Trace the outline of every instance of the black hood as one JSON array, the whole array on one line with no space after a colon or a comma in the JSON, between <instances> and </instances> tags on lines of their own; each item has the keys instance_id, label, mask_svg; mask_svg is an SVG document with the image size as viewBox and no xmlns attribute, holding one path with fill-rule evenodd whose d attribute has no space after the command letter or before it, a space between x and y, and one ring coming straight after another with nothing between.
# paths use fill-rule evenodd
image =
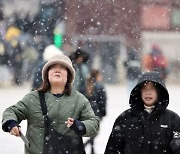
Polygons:
<instances>
[{"instance_id":1,"label":"black hood","mask_svg":"<svg viewBox=\"0 0 180 154\"><path fill-rule=\"evenodd\" d=\"M137 84L132 90L130 96L129 103L132 109L140 110L144 109L144 103L142 101L141 96L141 92L140 90L142 85L146 82L150 81L154 83L157 89L158 93L158 101L155 105L155 108L159 110L165 110L169 103L169 94L167 89L163 81L160 77L158 72L147 72L143 74L142 75L139 80Z\"/></svg>"}]
</instances>

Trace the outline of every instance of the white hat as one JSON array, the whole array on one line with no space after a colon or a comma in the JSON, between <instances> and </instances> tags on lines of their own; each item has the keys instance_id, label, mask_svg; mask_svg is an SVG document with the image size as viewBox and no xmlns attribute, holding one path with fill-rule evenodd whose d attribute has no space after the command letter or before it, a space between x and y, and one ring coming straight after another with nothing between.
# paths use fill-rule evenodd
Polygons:
<instances>
[{"instance_id":1,"label":"white hat","mask_svg":"<svg viewBox=\"0 0 180 154\"><path fill-rule=\"evenodd\" d=\"M49 59L55 55L62 55L63 53L64 52L55 46L56 45L50 44L52 45L48 45L44 50L43 55L43 59L44 61L48 61Z\"/></svg>"},{"instance_id":2,"label":"white hat","mask_svg":"<svg viewBox=\"0 0 180 154\"><path fill-rule=\"evenodd\" d=\"M71 79L70 83L73 83L75 76L75 71L74 69L71 61L67 56L63 55L56 55L54 56L48 60L48 61L44 66L42 70L42 77L43 81L45 79L45 75L49 67L55 64L60 64L68 68L72 76L72 81Z\"/></svg>"}]
</instances>

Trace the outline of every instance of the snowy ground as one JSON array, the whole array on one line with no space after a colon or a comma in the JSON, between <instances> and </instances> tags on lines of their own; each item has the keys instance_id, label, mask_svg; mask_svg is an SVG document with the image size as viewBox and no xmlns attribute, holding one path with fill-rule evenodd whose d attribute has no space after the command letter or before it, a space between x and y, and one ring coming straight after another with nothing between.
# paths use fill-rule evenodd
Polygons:
<instances>
[{"instance_id":1,"label":"snowy ground","mask_svg":"<svg viewBox=\"0 0 180 154\"><path fill-rule=\"evenodd\" d=\"M128 104L128 96L126 87L123 85L116 86L114 85L106 85L107 94L108 98L107 111L107 115L103 120L101 124L100 132L95 141L95 148L96 154L103 154L107 141L113 125L115 118L123 111L129 107ZM29 91L30 91L30 87L28 83L27 83L22 86L18 87L13 86L6 88L0 88L0 94L1 102L0 100L1 105L0 110L0 121L2 118L2 113L6 107L10 106L10 105L14 104L20 99ZM12 153L17 154L23 154L23 143L21 139L17 137L13 136L12 136L8 133L4 133L1 128L0 131L0 153L3 154L8 154ZM180 86L176 85L167 85L170 95L170 103L168 108L171 109L179 114L180 114L180 104L178 94L179 96ZM22 130L25 134L26 128L26 122L21 122ZM86 148L87 154L89 154L89 147Z\"/></svg>"}]
</instances>

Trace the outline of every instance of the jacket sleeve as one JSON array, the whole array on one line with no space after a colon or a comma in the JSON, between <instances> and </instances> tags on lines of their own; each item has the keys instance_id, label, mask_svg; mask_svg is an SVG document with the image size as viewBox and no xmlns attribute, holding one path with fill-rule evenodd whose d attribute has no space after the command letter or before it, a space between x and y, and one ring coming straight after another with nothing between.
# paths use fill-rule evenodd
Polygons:
<instances>
[{"instance_id":1,"label":"jacket sleeve","mask_svg":"<svg viewBox=\"0 0 180 154\"><path fill-rule=\"evenodd\" d=\"M10 120L6 121L4 124L3 122L2 128L4 132L10 132L13 127L18 126L20 125L16 122L18 121L13 120Z\"/></svg>"},{"instance_id":2,"label":"jacket sleeve","mask_svg":"<svg viewBox=\"0 0 180 154\"><path fill-rule=\"evenodd\" d=\"M23 100L18 102L18 103L7 108L5 110L3 113L2 118L2 124L3 130L7 132L8 130L9 132L9 128L7 127L10 127L11 123L8 122L10 121L14 121L14 122L19 124L22 120L27 119L27 112L28 114L27 104L25 103L26 97L26 95Z\"/></svg>"},{"instance_id":3,"label":"jacket sleeve","mask_svg":"<svg viewBox=\"0 0 180 154\"><path fill-rule=\"evenodd\" d=\"M123 121L123 116L120 115L116 120L113 126L113 128L108 140L106 147L105 152L104 154L120 154L118 153L124 154L124 149L125 145L124 141L125 133L124 134L125 130L125 125Z\"/></svg>"},{"instance_id":4,"label":"jacket sleeve","mask_svg":"<svg viewBox=\"0 0 180 154\"><path fill-rule=\"evenodd\" d=\"M74 131L75 131L76 134L80 136L82 136L86 134L86 130L85 126L82 122L78 120L74 120L74 123L73 124L70 128Z\"/></svg>"},{"instance_id":5,"label":"jacket sleeve","mask_svg":"<svg viewBox=\"0 0 180 154\"><path fill-rule=\"evenodd\" d=\"M170 145L171 149L172 149L174 154L180 154L180 118L177 114L174 114L173 118L172 116L172 124L173 134L172 139Z\"/></svg>"},{"instance_id":6,"label":"jacket sleeve","mask_svg":"<svg viewBox=\"0 0 180 154\"><path fill-rule=\"evenodd\" d=\"M79 119L84 125L86 130L86 134L83 136L87 137L91 137L96 135L99 129L99 118L96 116L95 115L93 109L92 109L89 101L83 96L81 96L78 101L82 101L83 103L82 110L81 108L81 113Z\"/></svg>"}]
</instances>

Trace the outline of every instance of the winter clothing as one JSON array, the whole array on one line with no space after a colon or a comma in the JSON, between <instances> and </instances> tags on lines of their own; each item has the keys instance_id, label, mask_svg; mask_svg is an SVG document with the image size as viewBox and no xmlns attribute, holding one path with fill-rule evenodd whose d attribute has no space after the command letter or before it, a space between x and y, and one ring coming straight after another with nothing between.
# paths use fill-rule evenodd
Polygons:
<instances>
[{"instance_id":1,"label":"winter clothing","mask_svg":"<svg viewBox=\"0 0 180 154\"><path fill-rule=\"evenodd\" d=\"M127 72L126 71L126 75L128 79L139 79L139 77L141 74L141 64L138 53L133 47L128 53L127 58L124 62L124 66Z\"/></svg>"},{"instance_id":2,"label":"winter clothing","mask_svg":"<svg viewBox=\"0 0 180 154\"><path fill-rule=\"evenodd\" d=\"M48 61L49 59L55 55L62 55L63 53L64 52L55 46L56 45L50 44L52 45L48 45L44 50L43 55L43 59L44 61Z\"/></svg>"},{"instance_id":3,"label":"winter clothing","mask_svg":"<svg viewBox=\"0 0 180 154\"><path fill-rule=\"evenodd\" d=\"M164 83L157 72L149 72L144 74L143 74L138 83L131 92L129 103L131 108L125 111L116 119L110 136L106 147L105 154L116 154L120 153L125 154L165 154L163 153L170 154L180 154L180 118L177 114L170 110L166 109L169 103L169 96L168 92ZM152 107L152 111L148 111L147 107L145 107L141 97L141 86L148 81L153 82L157 90L158 95L158 99L154 105L154 110Z\"/></svg>"},{"instance_id":4,"label":"winter clothing","mask_svg":"<svg viewBox=\"0 0 180 154\"><path fill-rule=\"evenodd\" d=\"M82 140L82 136L92 137L96 135L99 127L99 118L95 115L87 98L72 88L72 84L75 73L70 59L63 55L56 55L49 60L44 66L42 72L42 76L44 80L41 87L38 91L33 91L28 94L20 101L16 104L6 109L3 114L2 127L5 132L9 132L15 136L19 136L20 134L18 127L17 127L22 120L27 120L27 124L28 123L26 136L30 143L30 147L25 146L25 154L37 154L41 153L45 154L49 150L48 154L52 154L56 153L61 154L67 153L76 154L84 154L85 152ZM51 66L55 64L61 64L68 68L63 68L59 65ZM67 70L68 69L72 73L72 78L68 76L70 75ZM48 78L44 78L45 74L48 74ZM77 142L77 144L72 144L72 142ZM57 76L59 80L53 80L54 78L57 79ZM50 69L51 73L47 73ZM58 138L56 134L60 135ZM78 148L81 147L81 150ZM60 148L65 147L67 148Z\"/></svg>"},{"instance_id":5,"label":"winter clothing","mask_svg":"<svg viewBox=\"0 0 180 154\"><path fill-rule=\"evenodd\" d=\"M36 90L39 89L42 83L42 69L45 64L45 61L39 61L37 65L37 68L35 69L33 75L34 73L32 84L32 90Z\"/></svg>"},{"instance_id":6,"label":"winter clothing","mask_svg":"<svg viewBox=\"0 0 180 154\"><path fill-rule=\"evenodd\" d=\"M93 93L92 96L87 96L86 94L86 96L90 102L93 110L94 110L95 115L99 117L101 120L106 114L106 98L107 100L105 89L103 85L97 82L95 82L94 85Z\"/></svg>"},{"instance_id":7,"label":"winter clothing","mask_svg":"<svg viewBox=\"0 0 180 154\"><path fill-rule=\"evenodd\" d=\"M77 49L76 51L69 56L73 63L73 66L76 71L76 74L73 85L75 89L82 93L83 94L85 94L86 84L88 77L89 79L90 73L87 63L88 59L88 56L86 52L80 49Z\"/></svg>"},{"instance_id":8,"label":"winter clothing","mask_svg":"<svg viewBox=\"0 0 180 154\"><path fill-rule=\"evenodd\" d=\"M164 80L166 79L169 72L168 67L168 62L165 56L164 56L162 51L157 44L153 44L151 48L151 49L150 53L149 53L143 57L142 66L143 64L143 69L146 71L154 71L159 72L162 79Z\"/></svg>"},{"instance_id":9,"label":"winter clothing","mask_svg":"<svg viewBox=\"0 0 180 154\"><path fill-rule=\"evenodd\" d=\"M107 99L106 95L106 91L102 82L102 76L99 70L93 69L92 68L90 77L87 81L86 88L86 92L85 96L87 97L90 102L92 108L96 116L97 116L100 118L100 122L105 115L106 117L106 103ZM95 153L94 146L94 141L96 137L97 136L92 137L83 144L86 146L89 144L91 145L91 154L93 154Z\"/></svg>"},{"instance_id":10,"label":"winter clothing","mask_svg":"<svg viewBox=\"0 0 180 154\"><path fill-rule=\"evenodd\" d=\"M132 92L131 91L137 83L139 78L141 74L141 62L139 58L138 52L133 48L129 51L128 52L127 59L125 60L123 64L124 64L124 67L126 71L127 82L128 88L128 93Z\"/></svg>"},{"instance_id":11,"label":"winter clothing","mask_svg":"<svg viewBox=\"0 0 180 154\"><path fill-rule=\"evenodd\" d=\"M20 29L14 26L9 26L11 27L8 27L5 37L6 42L7 41L11 41L13 39L18 38L21 32Z\"/></svg>"},{"instance_id":12,"label":"winter clothing","mask_svg":"<svg viewBox=\"0 0 180 154\"><path fill-rule=\"evenodd\" d=\"M52 124L55 130L66 135L71 136L77 137L78 136L82 136L82 134L77 134L77 130L77 126L73 126L81 122L85 127L85 133L83 133L83 136L90 136L96 135L99 126L98 119L94 114L89 102L84 96L75 90L74 89L69 97L65 95L58 97L54 95L48 90L45 94L45 99L48 111L48 117L52 120ZM27 119L28 121L27 131L26 136L30 143L30 147L25 147L25 154L36 154L43 153L44 133L44 120L41 109L38 93L37 91L33 91L28 94L20 101L16 104L6 109L3 114L2 127L5 132L8 132L14 125L18 125L21 121ZM65 122L68 117L72 117L78 121L73 124L72 129L66 126ZM84 127L79 127L82 128Z\"/></svg>"},{"instance_id":13,"label":"winter clothing","mask_svg":"<svg viewBox=\"0 0 180 154\"><path fill-rule=\"evenodd\" d=\"M87 80L89 77L89 70L87 65L85 64L74 64L74 67L76 71L76 74L73 85L75 89L82 93L83 94L85 94L85 88Z\"/></svg>"},{"instance_id":14,"label":"winter clothing","mask_svg":"<svg viewBox=\"0 0 180 154\"><path fill-rule=\"evenodd\" d=\"M46 72L47 71L49 67L55 64L59 64L63 65L68 68L72 76L72 80L71 83L73 83L75 76L75 71L72 65L72 62L71 61L67 56L63 55L58 55L54 56L51 58L49 60L43 67L42 72L42 78L44 81Z\"/></svg>"},{"instance_id":15,"label":"winter clothing","mask_svg":"<svg viewBox=\"0 0 180 154\"><path fill-rule=\"evenodd\" d=\"M97 82L95 82L94 85L93 92L92 96L86 96L90 102L92 108L96 116L98 116L100 119L101 122L102 118L106 116L106 93L104 88L103 85ZM95 154L94 144L94 140L95 140L97 136L93 136L95 137L90 137L89 140L87 140L84 144L86 147L89 143L91 146L91 154Z\"/></svg>"},{"instance_id":16,"label":"winter clothing","mask_svg":"<svg viewBox=\"0 0 180 154\"><path fill-rule=\"evenodd\" d=\"M82 137L80 137L86 133L86 129L83 123L77 120L76 120L70 128L80 136L76 137L72 137L59 132L54 129L52 125L52 121L49 117L47 111L47 106L46 104L44 92L39 92L39 95L41 107L44 119L45 128L44 133L45 131L44 138L44 149L43 147L44 154L62 154L66 153L77 154L85 154L85 150L83 144ZM57 95L56 93L56 96L60 97L64 96L61 94ZM78 128L82 127L81 128L81 129Z\"/></svg>"},{"instance_id":17,"label":"winter clothing","mask_svg":"<svg viewBox=\"0 0 180 154\"><path fill-rule=\"evenodd\" d=\"M14 80L15 84L20 85L22 84L22 71L23 63L23 59L22 55L23 51L19 41L17 40L11 40L10 43L10 49L12 53L11 58L12 56L12 58L10 62L10 63L13 68L14 76Z\"/></svg>"}]
</instances>

